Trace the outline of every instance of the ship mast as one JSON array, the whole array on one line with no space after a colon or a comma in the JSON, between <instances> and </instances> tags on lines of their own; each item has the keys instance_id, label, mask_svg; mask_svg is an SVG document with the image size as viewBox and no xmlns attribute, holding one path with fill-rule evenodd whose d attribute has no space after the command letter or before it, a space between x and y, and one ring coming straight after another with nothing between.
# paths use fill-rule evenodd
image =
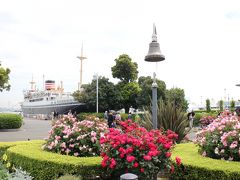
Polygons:
<instances>
[{"instance_id":1,"label":"ship mast","mask_svg":"<svg viewBox=\"0 0 240 180\"><path fill-rule=\"evenodd\" d=\"M83 45L82 43L81 52L81 56L77 56L77 57L80 61L80 82L78 84L78 90L80 91L82 84L82 62L84 59L88 59L87 58L83 56Z\"/></svg>"},{"instance_id":2,"label":"ship mast","mask_svg":"<svg viewBox=\"0 0 240 180\"><path fill-rule=\"evenodd\" d=\"M33 76L32 74L32 79L29 83L31 84L31 91L34 91L35 90L34 86L35 82L33 80Z\"/></svg>"}]
</instances>

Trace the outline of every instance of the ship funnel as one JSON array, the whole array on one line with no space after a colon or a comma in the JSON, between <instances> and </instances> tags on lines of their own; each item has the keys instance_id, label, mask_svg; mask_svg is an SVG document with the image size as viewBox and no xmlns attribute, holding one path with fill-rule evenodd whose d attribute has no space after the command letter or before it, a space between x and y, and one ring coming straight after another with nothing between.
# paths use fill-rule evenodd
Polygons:
<instances>
[{"instance_id":1,"label":"ship funnel","mask_svg":"<svg viewBox=\"0 0 240 180\"><path fill-rule=\"evenodd\" d=\"M55 90L55 81L51 80L46 80L45 83L45 90Z\"/></svg>"}]
</instances>

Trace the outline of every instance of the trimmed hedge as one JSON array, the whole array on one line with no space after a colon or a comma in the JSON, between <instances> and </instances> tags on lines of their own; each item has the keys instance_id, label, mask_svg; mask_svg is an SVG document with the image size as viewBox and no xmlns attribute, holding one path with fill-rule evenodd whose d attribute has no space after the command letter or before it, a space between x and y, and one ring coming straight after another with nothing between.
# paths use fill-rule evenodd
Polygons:
<instances>
[{"instance_id":1,"label":"trimmed hedge","mask_svg":"<svg viewBox=\"0 0 240 180\"><path fill-rule=\"evenodd\" d=\"M7 170L5 169L1 163L0 164L0 178L1 180L5 180L9 179L8 176Z\"/></svg>"},{"instance_id":2,"label":"trimmed hedge","mask_svg":"<svg viewBox=\"0 0 240 180\"><path fill-rule=\"evenodd\" d=\"M86 117L90 116L94 116L99 118L100 119L104 119L104 113L95 113L93 112L85 113L86 112L77 114L77 119L81 120L85 120L86 118ZM128 118L128 114L124 113L119 114L121 115L121 119L123 120L127 120ZM132 118L133 117L134 120L135 115L133 114Z\"/></svg>"},{"instance_id":3,"label":"trimmed hedge","mask_svg":"<svg viewBox=\"0 0 240 180\"><path fill-rule=\"evenodd\" d=\"M21 142L14 145L13 143L8 144L4 145L0 143L0 152L5 150L9 160L11 164L12 164L16 167L21 167L33 176L37 180L42 180L42 179L46 180L50 180L55 179L65 174L70 174L81 175L85 177L92 177L101 174L101 163L102 157L78 157L62 155L41 150L41 146L46 141L37 141L31 141Z\"/></svg>"},{"instance_id":4,"label":"trimmed hedge","mask_svg":"<svg viewBox=\"0 0 240 180\"><path fill-rule=\"evenodd\" d=\"M81 120L81 121L86 119L86 117L90 116L94 116L100 118L98 119L103 119L104 117L104 113L98 113L91 112L87 113L81 113L77 114L77 119Z\"/></svg>"},{"instance_id":5,"label":"trimmed hedge","mask_svg":"<svg viewBox=\"0 0 240 180\"><path fill-rule=\"evenodd\" d=\"M213 159L206 157L202 157L198 152L198 146L192 143L186 143L184 144L178 144L174 149L172 153L173 153L171 158L174 160L176 156L180 157L182 160L182 164L180 167L176 167L175 172L175 173L171 175L171 178L176 179L188 179L195 180L193 179L210 180L219 180L217 179L226 180L233 180L240 179L240 163L238 162L228 161Z\"/></svg>"},{"instance_id":6,"label":"trimmed hedge","mask_svg":"<svg viewBox=\"0 0 240 180\"><path fill-rule=\"evenodd\" d=\"M23 119L20 115L14 114L0 113L0 129L16 129L21 127L22 125Z\"/></svg>"}]
</instances>

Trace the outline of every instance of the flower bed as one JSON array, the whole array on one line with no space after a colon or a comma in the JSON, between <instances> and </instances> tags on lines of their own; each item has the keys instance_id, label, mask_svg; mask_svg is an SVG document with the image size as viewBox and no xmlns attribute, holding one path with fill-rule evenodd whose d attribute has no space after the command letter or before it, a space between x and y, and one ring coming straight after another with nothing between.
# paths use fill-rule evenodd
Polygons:
<instances>
[{"instance_id":1,"label":"flower bed","mask_svg":"<svg viewBox=\"0 0 240 180\"><path fill-rule=\"evenodd\" d=\"M161 171L173 171L173 167L170 160L171 155L170 151L174 144L174 139L175 141L178 135L169 130L165 132L158 130L152 130L149 132L144 128L140 127L135 123L130 120L120 123L122 130L118 129L114 129L110 128L110 132L106 133L104 137L101 137L100 141L102 146L102 150L101 155L103 158L102 164L101 162L102 167L106 169L107 174L114 176L119 177L120 174L127 172L131 172L138 175L142 179L150 179L154 176ZM180 158L177 157L176 160L179 165L181 162Z\"/></svg>"},{"instance_id":2,"label":"flower bed","mask_svg":"<svg viewBox=\"0 0 240 180\"><path fill-rule=\"evenodd\" d=\"M37 180L50 179L55 179L64 174L72 174L81 175L84 177L89 177L89 176L93 177L102 173L101 167L101 163L102 157L80 157L68 156L50 152L44 151L40 148L45 141L28 141L24 142L17 143L19 142L5 143L0 143L0 151L5 154L6 154L8 162L16 167L21 168L26 171ZM3 160L3 155L0 156L0 160Z\"/></svg>"},{"instance_id":3,"label":"flower bed","mask_svg":"<svg viewBox=\"0 0 240 180\"><path fill-rule=\"evenodd\" d=\"M63 118L56 121L53 125L46 143L43 148L46 150L63 154L78 156L100 156L100 145L99 141L101 135L102 137L104 133L108 128L108 127L105 121L94 117L87 117L87 119L82 121L78 121L77 119L72 116L64 116Z\"/></svg>"},{"instance_id":4,"label":"flower bed","mask_svg":"<svg viewBox=\"0 0 240 180\"><path fill-rule=\"evenodd\" d=\"M198 180L196 179L207 180L214 180L218 179L225 180L235 180L239 179L240 175L240 164L239 162L229 161L219 160L201 156L198 151L198 146L192 143L187 143L183 144L177 144L172 152L172 156L171 158L173 162L177 156L180 156L182 161L182 165L180 166L175 167L175 173L171 174L171 179L187 179L191 180L193 179Z\"/></svg>"},{"instance_id":5,"label":"flower bed","mask_svg":"<svg viewBox=\"0 0 240 180\"><path fill-rule=\"evenodd\" d=\"M213 119L217 119L216 118L215 116L203 116L200 120L201 126L204 127L205 127L210 124L215 120Z\"/></svg>"},{"instance_id":6,"label":"flower bed","mask_svg":"<svg viewBox=\"0 0 240 180\"><path fill-rule=\"evenodd\" d=\"M240 161L240 124L239 117L226 113L224 113L216 119L204 129L197 133L197 137L196 142L199 145L200 149L200 153L204 156L211 157L211 158L234 161Z\"/></svg>"}]
</instances>

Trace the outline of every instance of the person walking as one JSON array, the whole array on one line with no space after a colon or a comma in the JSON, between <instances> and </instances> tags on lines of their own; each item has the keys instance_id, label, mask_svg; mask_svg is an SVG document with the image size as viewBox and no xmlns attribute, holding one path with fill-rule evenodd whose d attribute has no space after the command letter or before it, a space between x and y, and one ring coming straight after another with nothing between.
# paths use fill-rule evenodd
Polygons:
<instances>
[{"instance_id":1,"label":"person walking","mask_svg":"<svg viewBox=\"0 0 240 180\"><path fill-rule=\"evenodd\" d=\"M108 124L109 128L112 128L113 126L113 119L114 121L113 114L110 112L109 111L108 118Z\"/></svg>"},{"instance_id":2,"label":"person walking","mask_svg":"<svg viewBox=\"0 0 240 180\"><path fill-rule=\"evenodd\" d=\"M128 117L128 119L132 120L132 114L133 113L129 112Z\"/></svg>"},{"instance_id":3,"label":"person walking","mask_svg":"<svg viewBox=\"0 0 240 180\"><path fill-rule=\"evenodd\" d=\"M108 111L105 111L104 116L104 118L107 122L108 118Z\"/></svg>"},{"instance_id":4,"label":"person walking","mask_svg":"<svg viewBox=\"0 0 240 180\"><path fill-rule=\"evenodd\" d=\"M121 120L121 116L119 112L118 111L115 117L116 125L120 125L119 124Z\"/></svg>"},{"instance_id":5,"label":"person walking","mask_svg":"<svg viewBox=\"0 0 240 180\"><path fill-rule=\"evenodd\" d=\"M193 122L195 114L193 110L189 113L188 114L189 126L191 130L193 127Z\"/></svg>"}]
</instances>

